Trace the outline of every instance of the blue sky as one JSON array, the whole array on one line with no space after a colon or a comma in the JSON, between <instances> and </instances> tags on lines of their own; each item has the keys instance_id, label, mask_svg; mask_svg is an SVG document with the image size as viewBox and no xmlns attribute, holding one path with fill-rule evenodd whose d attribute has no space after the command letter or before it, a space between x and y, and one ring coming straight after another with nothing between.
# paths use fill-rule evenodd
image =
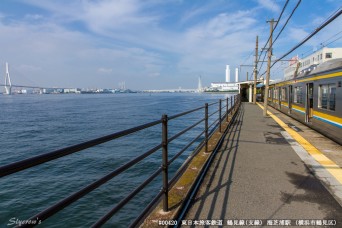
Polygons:
<instances>
[{"instance_id":1,"label":"blue sky","mask_svg":"<svg viewBox=\"0 0 342 228\"><path fill-rule=\"evenodd\" d=\"M273 18L277 19L286 0L108 0L1 0L0 5L0 64L2 73L6 60L10 65L10 73L13 84L24 84L45 86L95 88L117 88L120 82L125 81L127 87L133 89L149 89L196 88L198 83L198 77L202 75L202 84L207 86L213 81L223 81L225 77L225 65L229 64L231 69L243 64L253 64L254 58L255 36L259 35L259 48L263 47L269 35L269 24L265 22ZM342 5L340 0L303 0L282 34L274 45L274 58L281 56L313 31ZM321 47L321 43L327 43L341 37L342 21L341 16L319 33L305 45L289 56L307 54ZM277 34L298 1L290 0L282 19L274 33ZM280 78L285 65L277 64L272 70L271 78ZM245 80L247 71L251 74L253 68L241 67L240 80ZM332 43L328 47L342 47L342 38Z\"/></svg>"}]
</instances>

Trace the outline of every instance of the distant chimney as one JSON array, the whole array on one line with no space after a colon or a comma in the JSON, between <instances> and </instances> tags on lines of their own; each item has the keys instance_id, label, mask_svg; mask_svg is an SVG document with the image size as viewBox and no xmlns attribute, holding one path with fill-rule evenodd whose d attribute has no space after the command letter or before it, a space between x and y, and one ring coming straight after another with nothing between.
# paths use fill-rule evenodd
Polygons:
<instances>
[{"instance_id":1,"label":"distant chimney","mask_svg":"<svg viewBox=\"0 0 342 228\"><path fill-rule=\"evenodd\" d=\"M226 65L226 82L230 82L230 70L229 65Z\"/></svg>"},{"instance_id":2,"label":"distant chimney","mask_svg":"<svg viewBox=\"0 0 342 228\"><path fill-rule=\"evenodd\" d=\"M235 71L235 82L238 82L238 77L239 71L238 73L238 68L236 68Z\"/></svg>"}]
</instances>

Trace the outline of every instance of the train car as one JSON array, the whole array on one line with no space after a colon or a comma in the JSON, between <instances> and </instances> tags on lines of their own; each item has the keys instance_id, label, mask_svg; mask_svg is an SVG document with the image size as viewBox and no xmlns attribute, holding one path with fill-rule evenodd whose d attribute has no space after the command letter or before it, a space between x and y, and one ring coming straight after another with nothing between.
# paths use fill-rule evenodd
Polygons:
<instances>
[{"instance_id":1,"label":"train car","mask_svg":"<svg viewBox=\"0 0 342 228\"><path fill-rule=\"evenodd\" d=\"M297 77L287 80L271 83L269 88L268 99L269 105L303 123L333 140L342 145L342 58L338 58L316 65L312 66L304 71L299 73Z\"/></svg>"}]
</instances>

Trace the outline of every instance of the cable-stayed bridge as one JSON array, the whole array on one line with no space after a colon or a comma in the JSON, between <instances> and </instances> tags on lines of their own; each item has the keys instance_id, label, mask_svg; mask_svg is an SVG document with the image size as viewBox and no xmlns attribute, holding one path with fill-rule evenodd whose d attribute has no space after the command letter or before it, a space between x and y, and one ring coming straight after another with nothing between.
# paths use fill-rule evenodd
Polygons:
<instances>
[{"instance_id":1,"label":"cable-stayed bridge","mask_svg":"<svg viewBox=\"0 0 342 228\"><path fill-rule=\"evenodd\" d=\"M49 93L54 92L56 93L67 90L71 92L77 92L77 89L73 88L66 88L50 87L38 86L26 85L22 85L12 84L9 72L8 63L6 62L5 80L4 84L0 83L0 87L4 87L4 94L10 95L11 93L12 95L12 89L15 88L35 89L40 93Z\"/></svg>"},{"instance_id":2,"label":"cable-stayed bridge","mask_svg":"<svg viewBox=\"0 0 342 228\"><path fill-rule=\"evenodd\" d=\"M12 94L13 88L19 88L32 89L36 89L42 92L40 93L43 93L43 91L56 90L56 91L60 90L64 90L66 89L70 90L75 88L67 88L49 87L36 86L26 85L22 85L10 84L12 85L6 84L1 84L0 82L0 87L4 87L5 89L5 94L9 95Z\"/></svg>"}]
</instances>

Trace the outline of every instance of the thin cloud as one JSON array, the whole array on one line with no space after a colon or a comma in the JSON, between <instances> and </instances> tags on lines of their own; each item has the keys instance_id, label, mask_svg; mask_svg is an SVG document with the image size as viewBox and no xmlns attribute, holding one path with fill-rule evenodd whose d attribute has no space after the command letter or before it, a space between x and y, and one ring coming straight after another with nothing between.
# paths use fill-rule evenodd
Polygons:
<instances>
[{"instance_id":1,"label":"thin cloud","mask_svg":"<svg viewBox=\"0 0 342 228\"><path fill-rule=\"evenodd\" d=\"M107 68L101 67L100 69L99 67L97 71L100 73L108 74L113 72L113 69L111 68Z\"/></svg>"},{"instance_id":2,"label":"thin cloud","mask_svg":"<svg viewBox=\"0 0 342 228\"><path fill-rule=\"evenodd\" d=\"M262 0L248 1L216 1L205 1L200 3L191 1L155 0L146 1L130 0L119 1L103 0L62 1L21 0L17 2L25 2L20 12L26 11L23 15L9 16L0 10L0 41L3 45L1 61L8 61L17 65L35 66L43 70L33 72L29 77L45 85L99 87L115 86L121 81L126 81L132 88L141 89L149 88L196 87L198 74L203 75L203 83L223 80L225 64L230 64L232 68L238 66L254 48L256 35L259 35L260 47L267 40L269 28L264 17L269 14L276 15L280 12L279 1ZM291 48L295 42L302 39L309 31L308 24L313 21L300 18L304 23L296 23L296 27L290 22L274 48L275 55ZM20 69L23 74L29 74L30 70ZM329 37L334 34L333 28L329 33ZM39 8L34 13L31 8ZM322 40L327 39L322 35ZM28 4L30 8L25 9Z\"/></svg>"},{"instance_id":3,"label":"thin cloud","mask_svg":"<svg viewBox=\"0 0 342 228\"><path fill-rule=\"evenodd\" d=\"M280 12L280 7L274 2L276 1L268 0L258 0L258 2L262 7L266 8L266 9L276 13Z\"/></svg>"}]
</instances>

